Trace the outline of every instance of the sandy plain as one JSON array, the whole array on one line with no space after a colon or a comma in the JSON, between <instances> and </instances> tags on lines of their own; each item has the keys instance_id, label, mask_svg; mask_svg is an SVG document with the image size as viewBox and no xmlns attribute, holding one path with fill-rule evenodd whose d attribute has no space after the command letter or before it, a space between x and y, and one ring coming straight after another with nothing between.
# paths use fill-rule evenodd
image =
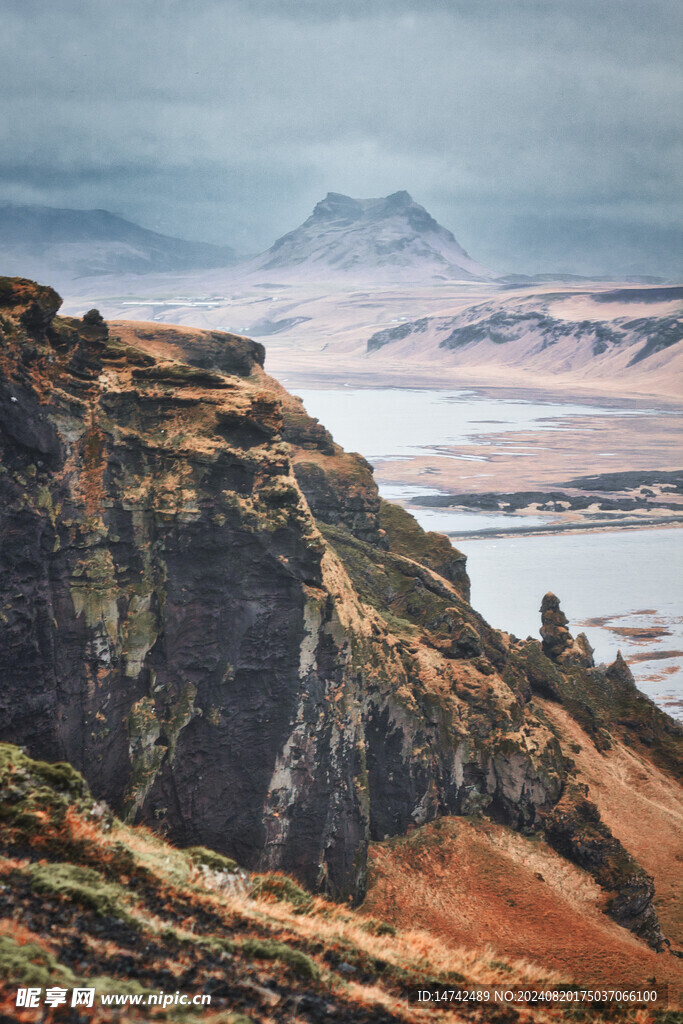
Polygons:
<instances>
[{"instance_id":1,"label":"sandy plain","mask_svg":"<svg viewBox=\"0 0 683 1024\"><path fill-rule=\"evenodd\" d=\"M279 272L278 279L269 281L228 268L200 273L91 278L73 282L66 295L64 312L77 316L95 304L107 319L153 320L258 337L267 347L267 370L278 378L289 375L304 382L310 375L325 376L353 384L380 378L386 386L462 386L533 387L587 395L656 396L677 401L683 396L683 346L674 344L633 363L639 345L609 345L601 352L590 335L590 325L616 325L648 318L675 318L683 315L683 304L678 290L614 282L538 283L518 288L487 282L371 283L338 278L316 281ZM440 345L450 323L471 322L493 312L515 317L535 310L561 324L583 324L584 336L570 334L548 345L522 326L514 332L514 341L499 345L489 338L452 349ZM401 328L427 317L424 328L368 352L368 341L376 332Z\"/></svg>"},{"instance_id":2,"label":"sandy plain","mask_svg":"<svg viewBox=\"0 0 683 1024\"><path fill-rule=\"evenodd\" d=\"M489 282L438 282L392 285L355 282L341 278L313 281L280 272L277 280L268 281L229 268L200 273L93 278L74 283L65 298L64 313L76 315L95 304L107 319L147 321L244 334L258 339L266 346L266 369L290 390L309 387L485 388L504 397L595 403L616 409L653 409L652 415L597 417L559 424L557 431L544 431L542 442L533 434L491 434L475 454L486 456L485 490L536 489L581 475L640 469L672 470L680 467L681 438L680 415L683 411L683 344L673 344L633 364L634 345L610 347L596 356L594 342L571 335L547 347L523 333L512 342L496 345L490 339L449 351L439 345L444 333L438 326L452 318L481 316L480 310L502 310L506 315L538 310L560 323L610 324L643 318L683 316L683 303L671 289L612 282L537 283L516 289ZM447 460L426 455L410 464L377 465L379 481L430 484L447 491L479 490L477 469L467 465L470 445L463 445ZM376 331L402 329L419 318L428 318L425 330L368 352L368 341Z\"/></svg>"}]
</instances>

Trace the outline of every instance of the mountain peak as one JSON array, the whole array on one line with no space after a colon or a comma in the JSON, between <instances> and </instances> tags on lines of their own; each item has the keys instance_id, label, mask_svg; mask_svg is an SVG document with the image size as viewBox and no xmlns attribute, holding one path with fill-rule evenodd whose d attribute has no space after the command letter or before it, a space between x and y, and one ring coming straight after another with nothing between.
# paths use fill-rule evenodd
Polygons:
<instances>
[{"instance_id":1,"label":"mountain peak","mask_svg":"<svg viewBox=\"0 0 683 1024\"><path fill-rule=\"evenodd\" d=\"M350 223L359 219L368 214L372 214L375 219L379 218L393 216L412 207L419 210L425 209L416 203L407 191L403 190L382 198L362 199L356 199L341 193L328 192L324 199L317 203L311 216L307 222L326 220L345 220Z\"/></svg>"},{"instance_id":2,"label":"mountain peak","mask_svg":"<svg viewBox=\"0 0 683 1024\"><path fill-rule=\"evenodd\" d=\"M415 203L412 197L406 190L400 190L388 196L385 201L387 204L391 204L393 207L398 208Z\"/></svg>"},{"instance_id":3,"label":"mountain peak","mask_svg":"<svg viewBox=\"0 0 683 1024\"><path fill-rule=\"evenodd\" d=\"M281 237L259 260L261 269L279 270L300 268L308 273L322 273L324 277L353 274L366 280L376 277L383 279L490 279L493 275L469 257L450 231L443 227L404 189L384 197L361 199L330 191L315 207L310 217L298 228Z\"/></svg>"},{"instance_id":4,"label":"mountain peak","mask_svg":"<svg viewBox=\"0 0 683 1024\"><path fill-rule=\"evenodd\" d=\"M357 219L362 215L363 209L362 202L340 193L328 192L325 198L316 204L309 221L333 220L346 219L350 222Z\"/></svg>"}]
</instances>

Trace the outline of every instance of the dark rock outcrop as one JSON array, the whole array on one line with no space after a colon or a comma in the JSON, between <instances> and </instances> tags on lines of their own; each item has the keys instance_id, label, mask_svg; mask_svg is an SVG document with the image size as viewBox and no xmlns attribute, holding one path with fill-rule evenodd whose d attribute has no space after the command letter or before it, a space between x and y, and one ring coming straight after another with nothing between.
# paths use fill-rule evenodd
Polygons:
<instances>
[{"instance_id":1,"label":"dark rock outcrop","mask_svg":"<svg viewBox=\"0 0 683 1024\"><path fill-rule=\"evenodd\" d=\"M596 806L570 787L550 816L546 826L546 836L555 849L592 873L610 895L609 912L618 923L636 933L655 949L664 949L665 942L652 902L654 894L654 882L609 831L601 820Z\"/></svg>"},{"instance_id":2,"label":"dark rock outcrop","mask_svg":"<svg viewBox=\"0 0 683 1024\"><path fill-rule=\"evenodd\" d=\"M540 630L543 652L548 658L561 664L583 666L589 668L594 666L593 653L587 638L583 633L573 638L567 627L568 620L561 610L559 600L553 593L549 592L543 597L541 608L542 625Z\"/></svg>"}]
</instances>

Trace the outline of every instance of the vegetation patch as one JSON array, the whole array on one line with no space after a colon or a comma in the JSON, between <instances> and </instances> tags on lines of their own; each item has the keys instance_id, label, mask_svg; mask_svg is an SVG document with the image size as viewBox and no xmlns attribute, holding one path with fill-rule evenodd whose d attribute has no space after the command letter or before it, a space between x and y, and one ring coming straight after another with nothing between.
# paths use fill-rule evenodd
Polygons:
<instances>
[{"instance_id":1,"label":"vegetation patch","mask_svg":"<svg viewBox=\"0 0 683 1024\"><path fill-rule=\"evenodd\" d=\"M232 388L232 384L223 374L208 370L193 367L188 364L180 362L175 363L167 362L141 367L133 370L133 378L137 380L172 384L176 386L188 386L213 389L221 389Z\"/></svg>"},{"instance_id":2,"label":"vegetation patch","mask_svg":"<svg viewBox=\"0 0 683 1024\"><path fill-rule=\"evenodd\" d=\"M93 911L100 916L111 916L137 927L137 923L131 916L122 901L123 892L120 886L105 881L101 874L93 869L66 863L57 863L43 864L30 864L26 871L32 887L35 892L67 899L82 907Z\"/></svg>"},{"instance_id":3,"label":"vegetation patch","mask_svg":"<svg viewBox=\"0 0 683 1024\"><path fill-rule=\"evenodd\" d=\"M228 872L233 873L239 871L240 868L236 861L208 848L201 846L186 847L184 853L194 865L206 867L215 872Z\"/></svg>"},{"instance_id":4,"label":"vegetation patch","mask_svg":"<svg viewBox=\"0 0 683 1024\"><path fill-rule=\"evenodd\" d=\"M395 927L387 922L381 921L374 918L368 918L359 920L359 926L362 930L367 932L372 935L381 936L395 936L397 933Z\"/></svg>"},{"instance_id":5,"label":"vegetation patch","mask_svg":"<svg viewBox=\"0 0 683 1024\"><path fill-rule=\"evenodd\" d=\"M9 935L0 935L0 977L11 984L44 987L51 985L73 986L76 982L73 973L56 959L49 951L34 943L25 943L21 944Z\"/></svg>"},{"instance_id":6,"label":"vegetation patch","mask_svg":"<svg viewBox=\"0 0 683 1024\"><path fill-rule=\"evenodd\" d=\"M18 750L4 746L0 751L0 805L5 819L0 820L0 847L30 848L38 810L42 815L40 857L55 858L28 862L8 856L3 864L0 909L8 924L0 932L0 1013L12 1019L16 985L94 987L98 994L185 990L210 992L213 1004L197 1010L205 1024L221 1024L238 1019L289 1019L294 1006L298 1020L315 1024L334 1006L339 1019L352 1024L398 1019L417 1024L425 1014L414 1005L414 989L457 984L472 978L472 960L421 933L417 939L375 918L314 898L288 876L267 873L255 877L251 893L217 893L193 866L226 873L238 868L233 860L201 846L178 851L144 828L128 827L93 803L79 774L67 768L34 762ZM505 970L505 961L477 961L477 981L495 983L493 973ZM447 819L433 823L429 842L437 846L459 825ZM420 836L416 833L389 841L419 857ZM511 985L527 980L515 962L504 972ZM196 1013L191 1007L171 1009L165 1020L181 1020ZM65 861L65 849L101 869ZM130 918L128 885L135 886L136 918ZM537 1024L530 1009L519 1010L523 1024ZM125 1020L137 1023L147 1019L130 1008ZM636 1023L635 1009L628 1008L620 1019ZM438 1009L432 1015L436 1024L447 1019ZM600 1008L591 1019L607 1019ZM566 1016L560 1009L551 1018ZM39 936L50 936L44 946Z\"/></svg>"},{"instance_id":7,"label":"vegetation patch","mask_svg":"<svg viewBox=\"0 0 683 1024\"><path fill-rule=\"evenodd\" d=\"M239 944L239 949L245 956L255 959L268 959L277 960L286 964L301 976L317 981L320 977L320 969L310 957L298 950L292 948L286 944L270 940L252 939L246 939Z\"/></svg>"},{"instance_id":8,"label":"vegetation patch","mask_svg":"<svg viewBox=\"0 0 683 1024\"><path fill-rule=\"evenodd\" d=\"M306 913L310 911L314 902L312 895L298 885L291 879L286 876L277 874L265 874L252 877L252 885L249 895L255 899L270 899L287 902L292 905L297 912Z\"/></svg>"}]
</instances>

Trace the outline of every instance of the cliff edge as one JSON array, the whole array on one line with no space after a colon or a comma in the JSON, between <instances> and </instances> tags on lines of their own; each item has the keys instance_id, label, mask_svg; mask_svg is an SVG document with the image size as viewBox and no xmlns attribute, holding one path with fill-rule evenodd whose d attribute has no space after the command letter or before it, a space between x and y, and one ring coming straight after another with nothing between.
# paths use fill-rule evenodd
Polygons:
<instances>
[{"instance_id":1,"label":"cliff edge","mask_svg":"<svg viewBox=\"0 0 683 1024\"><path fill-rule=\"evenodd\" d=\"M287 871L309 886L336 896L363 897L368 846L446 815L479 815L527 834L544 834L556 850L591 872L609 895L609 913L657 949L665 944L653 906L653 881L613 835L577 779L561 730L543 708L547 700L563 705L599 747L622 735L667 772L676 772L680 730L637 691L623 662L597 669L582 642L520 641L492 629L471 607L464 558L439 535L425 534L406 512L379 500L368 463L343 449L263 369L263 346L233 335L146 324L105 324L95 309L79 319L57 317L57 293L22 279L0 279L0 620L0 738L24 745L34 758L68 761L84 774L93 792L131 821L146 823L181 846L208 845L251 869Z\"/></svg>"}]
</instances>

